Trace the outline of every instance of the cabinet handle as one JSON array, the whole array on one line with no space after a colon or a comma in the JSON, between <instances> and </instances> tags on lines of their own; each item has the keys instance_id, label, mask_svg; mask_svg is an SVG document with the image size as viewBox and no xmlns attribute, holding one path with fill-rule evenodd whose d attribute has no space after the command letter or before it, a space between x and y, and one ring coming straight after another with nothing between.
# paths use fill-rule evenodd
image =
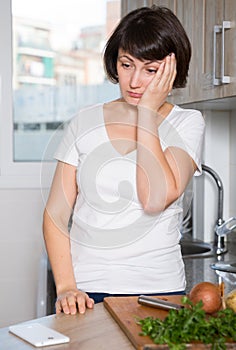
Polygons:
<instances>
[{"instance_id":1,"label":"cabinet handle","mask_svg":"<svg viewBox=\"0 0 236 350\"><path fill-rule=\"evenodd\" d=\"M225 30L231 28L231 22L229 21L223 21L222 25L215 25L214 28L213 48L213 85L217 86L222 84L226 84L230 83L230 76L226 76L224 71L225 63ZM222 33L222 38L221 57L221 77L219 78L216 77L216 62L217 58L216 47L216 36L218 33Z\"/></svg>"},{"instance_id":2,"label":"cabinet handle","mask_svg":"<svg viewBox=\"0 0 236 350\"><path fill-rule=\"evenodd\" d=\"M222 26L220 25L215 25L214 28L213 46L213 85L217 85L215 86L221 85L221 79L216 77L216 37L217 33L221 33L222 31Z\"/></svg>"},{"instance_id":3,"label":"cabinet handle","mask_svg":"<svg viewBox=\"0 0 236 350\"><path fill-rule=\"evenodd\" d=\"M226 76L224 71L225 61L225 30L231 28L231 22L229 21L223 21L222 28L222 54L221 71L221 75L222 83L226 83L226 84L230 83L230 76Z\"/></svg>"}]
</instances>

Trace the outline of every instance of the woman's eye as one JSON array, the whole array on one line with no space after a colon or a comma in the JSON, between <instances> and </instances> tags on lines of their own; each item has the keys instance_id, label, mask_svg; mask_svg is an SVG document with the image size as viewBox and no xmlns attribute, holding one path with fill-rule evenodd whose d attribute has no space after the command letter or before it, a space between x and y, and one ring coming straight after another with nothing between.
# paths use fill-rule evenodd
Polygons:
<instances>
[{"instance_id":1,"label":"woman's eye","mask_svg":"<svg viewBox=\"0 0 236 350\"><path fill-rule=\"evenodd\" d=\"M128 63L122 63L121 66L127 69L131 67L132 66Z\"/></svg>"},{"instance_id":2,"label":"woman's eye","mask_svg":"<svg viewBox=\"0 0 236 350\"><path fill-rule=\"evenodd\" d=\"M148 71L147 72L151 74L155 74L157 71L157 69L150 68L146 70Z\"/></svg>"}]
</instances>

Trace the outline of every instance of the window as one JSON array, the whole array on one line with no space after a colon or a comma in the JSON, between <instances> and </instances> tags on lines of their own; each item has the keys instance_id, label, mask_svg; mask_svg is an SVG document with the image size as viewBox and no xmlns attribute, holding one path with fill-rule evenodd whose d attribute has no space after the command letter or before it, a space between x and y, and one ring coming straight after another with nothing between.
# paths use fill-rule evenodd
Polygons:
<instances>
[{"instance_id":1,"label":"window","mask_svg":"<svg viewBox=\"0 0 236 350\"><path fill-rule=\"evenodd\" d=\"M1 149L0 153L1 177L10 175L17 177L25 175L30 176L39 172L42 162L51 163L55 149L63 132L66 123L76 114L78 110L89 105L110 100L120 95L118 86L108 82L104 74L102 59L102 51L107 38L120 18L121 0L100 0L98 5L97 0L62 0L59 5L56 0L43 0L39 1L21 0L13 0L0 2L0 48L1 52L0 63L0 120L1 126L0 135Z\"/></svg>"},{"instance_id":2,"label":"window","mask_svg":"<svg viewBox=\"0 0 236 350\"><path fill-rule=\"evenodd\" d=\"M55 0L43 0L36 2L28 0L12 0L13 56L14 148L14 161L39 161L52 159L53 147L45 153L45 148L56 129L62 131L57 133L58 137L63 131L64 124L80 109L88 105L112 99L117 95L117 87L109 83L104 76L101 53L106 39L120 17L120 1L114 0L100 0L98 7L96 0L64 0L59 3Z\"/></svg>"}]
</instances>

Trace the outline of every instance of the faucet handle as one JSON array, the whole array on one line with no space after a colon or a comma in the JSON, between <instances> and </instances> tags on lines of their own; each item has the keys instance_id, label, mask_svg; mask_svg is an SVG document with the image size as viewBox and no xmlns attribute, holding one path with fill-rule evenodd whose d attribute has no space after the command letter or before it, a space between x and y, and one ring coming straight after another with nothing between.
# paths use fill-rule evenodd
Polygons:
<instances>
[{"instance_id":1,"label":"faucet handle","mask_svg":"<svg viewBox=\"0 0 236 350\"><path fill-rule=\"evenodd\" d=\"M216 234L219 236L223 236L228 234L234 230L235 228L236 230L236 217L231 217L221 225L216 225L215 230Z\"/></svg>"}]
</instances>

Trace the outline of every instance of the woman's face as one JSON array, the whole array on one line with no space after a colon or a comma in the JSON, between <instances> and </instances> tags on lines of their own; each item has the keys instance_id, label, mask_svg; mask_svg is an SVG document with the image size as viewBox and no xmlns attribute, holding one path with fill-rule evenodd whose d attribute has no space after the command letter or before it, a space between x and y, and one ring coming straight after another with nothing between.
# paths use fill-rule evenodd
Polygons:
<instances>
[{"instance_id":1,"label":"woman's face","mask_svg":"<svg viewBox=\"0 0 236 350\"><path fill-rule=\"evenodd\" d=\"M162 61L163 60L150 61L144 60L142 61L130 55L129 53L119 49L117 63L117 70L120 88L121 93L123 98L126 102L130 104L137 105L144 92L151 81L155 75Z\"/></svg>"}]
</instances>

